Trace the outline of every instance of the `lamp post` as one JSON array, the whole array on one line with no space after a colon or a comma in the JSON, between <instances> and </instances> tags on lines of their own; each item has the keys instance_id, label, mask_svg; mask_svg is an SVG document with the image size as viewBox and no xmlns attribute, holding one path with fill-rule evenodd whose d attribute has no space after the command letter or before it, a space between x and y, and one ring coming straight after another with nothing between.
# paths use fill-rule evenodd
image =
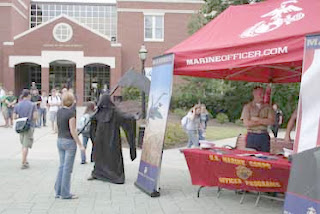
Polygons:
<instances>
[{"instance_id":1,"label":"lamp post","mask_svg":"<svg viewBox=\"0 0 320 214\"><path fill-rule=\"evenodd\" d=\"M145 61L147 57L147 50L144 44L143 44L140 49L139 52L139 57L142 63L142 65L141 72L144 77L145 75ZM146 117L145 100L145 92L143 91L141 92L142 102L142 118L145 119Z\"/></svg>"}]
</instances>

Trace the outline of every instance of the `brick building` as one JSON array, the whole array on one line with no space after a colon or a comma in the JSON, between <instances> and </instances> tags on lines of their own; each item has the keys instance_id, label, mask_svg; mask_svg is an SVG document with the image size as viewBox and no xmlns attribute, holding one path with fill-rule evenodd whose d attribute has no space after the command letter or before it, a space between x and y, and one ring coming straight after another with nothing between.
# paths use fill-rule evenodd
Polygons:
<instances>
[{"instance_id":1,"label":"brick building","mask_svg":"<svg viewBox=\"0 0 320 214\"><path fill-rule=\"evenodd\" d=\"M198 11L202 4L199 0L57 0L1 0L0 5L0 81L7 90L12 90L18 95L23 88L29 88L32 82L36 82L38 89L48 91L55 87L61 88L68 86L74 88L80 105L84 101L91 100L94 95L106 82L111 88L115 85L122 74L132 67L139 71L141 67L141 62L138 56L138 51L143 43L149 51L145 66L147 71L151 69L152 58L161 54L166 50L188 37L187 30L187 25L192 14Z\"/></svg>"}]
</instances>

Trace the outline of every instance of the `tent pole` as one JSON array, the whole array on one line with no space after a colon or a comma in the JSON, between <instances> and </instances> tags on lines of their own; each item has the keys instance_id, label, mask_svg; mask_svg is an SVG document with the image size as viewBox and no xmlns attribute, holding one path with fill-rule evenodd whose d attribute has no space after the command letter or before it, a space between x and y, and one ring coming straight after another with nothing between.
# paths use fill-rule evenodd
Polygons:
<instances>
[{"instance_id":1,"label":"tent pole","mask_svg":"<svg viewBox=\"0 0 320 214\"><path fill-rule=\"evenodd\" d=\"M272 106L272 96L273 92L272 87L272 83L269 83L269 86L271 90L270 95L270 99L269 103L271 104L269 104L271 108Z\"/></svg>"}]
</instances>

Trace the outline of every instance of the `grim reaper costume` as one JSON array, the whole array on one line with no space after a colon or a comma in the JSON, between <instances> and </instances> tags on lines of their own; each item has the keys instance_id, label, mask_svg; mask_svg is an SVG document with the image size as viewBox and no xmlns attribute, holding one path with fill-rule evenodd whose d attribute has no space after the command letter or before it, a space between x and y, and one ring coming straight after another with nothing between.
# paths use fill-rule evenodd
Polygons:
<instances>
[{"instance_id":1,"label":"grim reaper costume","mask_svg":"<svg viewBox=\"0 0 320 214\"><path fill-rule=\"evenodd\" d=\"M94 159L95 165L91 175L92 177L87 180L97 179L118 184L123 184L125 180L122 151L120 132L120 127L122 127L126 135L126 137L130 147L130 156L133 161L136 157L136 147L135 143L136 131L136 121L134 116L121 112L120 112L112 102L108 94L103 94L99 102L97 113L93 116L91 126L92 134L91 139L95 142L94 151Z\"/></svg>"}]
</instances>

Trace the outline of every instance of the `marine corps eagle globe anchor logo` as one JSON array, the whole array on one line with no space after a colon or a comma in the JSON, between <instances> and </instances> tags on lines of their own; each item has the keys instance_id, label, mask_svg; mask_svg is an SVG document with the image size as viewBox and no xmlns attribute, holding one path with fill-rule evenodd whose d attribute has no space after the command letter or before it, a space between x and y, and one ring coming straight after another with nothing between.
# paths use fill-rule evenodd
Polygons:
<instances>
[{"instance_id":1,"label":"marine corps eagle globe anchor logo","mask_svg":"<svg viewBox=\"0 0 320 214\"><path fill-rule=\"evenodd\" d=\"M263 18L270 18L267 20L262 21L247 29L239 36L242 38L248 38L257 36L261 34L269 32L275 30L279 28L283 25L288 25L292 23L300 20L304 18L305 14L301 12L303 9L292 4L294 3L298 3L298 0L289 0L281 3L279 8L277 8L268 13L261 16Z\"/></svg>"},{"instance_id":2,"label":"marine corps eagle globe anchor logo","mask_svg":"<svg viewBox=\"0 0 320 214\"><path fill-rule=\"evenodd\" d=\"M236 173L239 178L245 180L252 176L253 172L248 168L244 166L239 166L237 167L236 168Z\"/></svg>"}]
</instances>

